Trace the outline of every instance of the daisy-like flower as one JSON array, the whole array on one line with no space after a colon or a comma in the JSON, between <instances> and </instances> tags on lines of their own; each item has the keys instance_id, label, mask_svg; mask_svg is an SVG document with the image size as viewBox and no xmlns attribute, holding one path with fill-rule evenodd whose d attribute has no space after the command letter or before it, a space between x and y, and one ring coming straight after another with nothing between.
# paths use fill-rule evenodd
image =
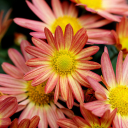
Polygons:
<instances>
[{"instance_id":1,"label":"daisy-like flower","mask_svg":"<svg viewBox=\"0 0 128 128\"><path fill-rule=\"evenodd\" d=\"M114 36L113 41L114 43L115 41L115 45L119 51L122 50L123 52L124 57L127 55L128 51L128 18L127 17L123 17L121 20L121 22L116 25L116 31L112 30L113 36Z\"/></svg>"},{"instance_id":2,"label":"daisy-like flower","mask_svg":"<svg viewBox=\"0 0 128 128\"><path fill-rule=\"evenodd\" d=\"M29 54L36 56L38 58L32 58L25 63L29 66L36 67L36 68L29 72L25 74L24 79L28 81L33 80L31 84L35 86L42 83L47 80L46 86L45 89L45 93L50 93L55 87L55 103L57 100L59 95L59 90L60 90L62 98L66 101L68 100L73 101L73 97L75 97L78 102L83 102L84 100L84 95L81 86L82 85L86 87L89 87L89 83L87 82L86 77L88 75L99 81L101 80L101 77L98 75L88 70L96 69L100 68L100 64L97 63L92 61L88 61L92 58L90 56L94 54L99 50L99 46L93 46L86 48L83 49L87 41L87 37L86 30L83 28L78 31L74 36L73 33L73 29L69 23L66 27L65 32L63 37L63 32L60 26L57 27L55 31L55 36L54 38L52 34L49 30L49 29L45 28L45 33L48 43L48 44L42 40L41 40L37 38L32 38L33 43L37 47L31 46L27 47L26 50Z\"/></svg>"},{"instance_id":3,"label":"daisy-like flower","mask_svg":"<svg viewBox=\"0 0 128 128\"><path fill-rule=\"evenodd\" d=\"M7 97L3 95L3 96L0 97L0 128L7 128L11 123L11 119L10 118L16 111L18 107L17 100L15 97Z\"/></svg>"},{"instance_id":4,"label":"daisy-like flower","mask_svg":"<svg viewBox=\"0 0 128 128\"><path fill-rule=\"evenodd\" d=\"M77 3L77 5L81 5L85 7L86 10L91 12L96 13L109 20L116 21L120 22L120 16L117 16L117 15L122 15L127 14L128 10L128 8L127 1L125 0L112 0L114 1L110 0L88 0L90 1L86 0L70 0L73 2ZM118 14L116 15L112 15L114 14Z\"/></svg>"},{"instance_id":5,"label":"daisy-like flower","mask_svg":"<svg viewBox=\"0 0 128 128\"><path fill-rule=\"evenodd\" d=\"M0 14L0 43L2 39L6 32L12 21L12 19L9 19L9 17L11 13L12 9L10 9L6 14L4 18L3 19L3 15L4 11L1 11Z\"/></svg>"},{"instance_id":6,"label":"daisy-like flower","mask_svg":"<svg viewBox=\"0 0 128 128\"><path fill-rule=\"evenodd\" d=\"M55 31L55 30L58 25L62 28L63 32L64 32L66 25L70 23L73 28L74 33L76 33L79 29L83 28L83 27L87 29L87 33L89 38L88 41L89 42L93 43L95 42L102 43L107 42L110 44L111 44L111 40L109 40L110 31L102 29L99 29L99 27L101 27L111 22L113 22L112 21L104 19L101 16L90 14L85 15L78 17L78 11L74 4L70 4L66 1L62 3L60 3L60 0L51 0L51 3L53 11L51 9L44 0L32 0L33 4L31 2L27 1L26 2L29 7L43 22L37 21L21 18L15 18L14 21L17 24L23 27L31 29L35 31L30 33L33 36L39 38L45 38L44 29L46 26L54 35Z\"/></svg>"},{"instance_id":7,"label":"daisy-like flower","mask_svg":"<svg viewBox=\"0 0 128 128\"><path fill-rule=\"evenodd\" d=\"M30 119L25 119L21 120L19 124L18 123L18 119L16 118L13 120L9 128L37 128L38 124L39 124L39 120L40 120L39 116L35 116Z\"/></svg>"},{"instance_id":8,"label":"daisy-like flower","mask_svg":"<svg viewBox=\"0 0 128 128\"><path fill-rule=\"evenodd\" d=\"M16 50L12 48L8 51L9 56L15 65L15 66L11 64L4 62L2 65L3 70L8 74L0 74L0 90L2 93L16 97L18 102L18 108L17 112L21 110L23 110L19 118L19 122L23 119L25 118L30 119L34 116L36 115L40 117L40 121L38 125L38 128L46 128L49 126L48 125L53 128L57 128L58 126L56 122L58 118L64 118L64 115L59 108L61 108L63 107L58 101L55 105L54 102L54 92L52 91L51 93L47 94L45 94L44 90L46 83L46 81L43 82L35 87L31 86L32 81L25 81L23 78L24 74L31 70L31 68L25 65L26 60L27 60L34 57L25 52L25 48L26 46L30 46L29 42L28 42L24 40L24 41L21 42L21 50L24 56L24 57Z\"/></svg>"},{"instance_id":9,"label":"daisy-like flower","mask_svg":"<svg viewBox=\"0 0 128 128\"><path fill-rule=\"evenodd\" d=\"M96 116L91 113L91 112L87 110L81 105L80 104L80 109L82 116L83 114L84 119L81 117L77 116L73 116L73 118L71 119L59 119L57 122L60 127L67 128L110 128L112 124L112 122L116 114L117 109L116 111L116 109L114 110L110 113L110 112L111 111L107 110L100 119Z\"/></svg>"},{"instance_id":10,"label":"daisy-like flower","mask_svg":"<svg viewBox=\"0 0 128 128\"><path fill-rule=\"evenodd\" d=\"M84 106L85 108L91 110L93 114L97 115L98 116L102 116L106 110L110 110L111 111L117 108L117 112L115 117L113 123L114 128L127 128L128 124L128 102L128 62L128 54L123 62L123 59L122 61L123 56L122 51L120 51L117 59L116 72L116 79L115 76L112 66L108 53L107 48L105 48L105 52L102 54L101 61L101 65L103 76L103 82L106 86L106 88L105 88L100 84L96 81L90 77L87 77L88 80L91 85L91 86L95 91L95 95L98 100L93 102L85 103Z\"/></svg>"}]
</instances>

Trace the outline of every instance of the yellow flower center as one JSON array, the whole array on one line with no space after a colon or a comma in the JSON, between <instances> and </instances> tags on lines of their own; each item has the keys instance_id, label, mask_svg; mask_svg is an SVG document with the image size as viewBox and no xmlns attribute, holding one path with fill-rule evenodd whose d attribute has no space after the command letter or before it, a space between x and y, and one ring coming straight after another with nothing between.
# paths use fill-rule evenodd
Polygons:
<instances>
[{"instance_id":1,"label":"yellow flower center","mask_svg":"<svg viewBox=\"0 0 128 128\"><path fill-rule=\"evenodd\" d=\"M39 85L34 87L31 85L31 81L28 81L28 85L26 90L27 90L26 94L27 94L29 100L33 102L37 105L41 105L48 104L52 101L53 101L54 97L54 92L48 93L50 94L45 94L44 88L45 89L46 82L43 83Z\"/></svg>"},{"instance_id":2,"label":"yellow flower center","mask_svg":"<svg viewBox=\"0 0 128 128\"><path fill-rule=\"evenodd\" d=\"M128 51L128 37L123 37L119 38L120 40L120 44L122 45L122 49L126 48Z\"/></svg>"},{"instance_id":3,"label":"yellow flower center","mask_svg":"<svg viewBox=\"0 0 128 128\"><path fill-rule=\"evenodd\" d=\"M109 127L105 127L100 125L96 123L92 124L91 127L89 125L88 127L86 126L85 128L107 128Z\"/></svg>"},{"instance_id":4,"label":"yellow flower center","mask_svg":"<svg viewBox=\"0 0 128 128\"><path fill-rule=\"evenodd\" d=\"M64 50L65 51L56 52L54 56L52 58L52 66L56 72L60 75L65 75L70 73L74 71L75 69L75 62L76 64L74 56L69 52Z\"/></svg>"},{"instance_id":5,"label":"yellow flower center","mask_svg":"<svg viewBox=\"0 0 128 128\"><path fill-rule=\"evenodd\" d=\"M52 33L55 33L55 30L58 25L62 28L63 32L64 33L66 25L70 23L73 28L74 34L80 29L82 28L82 26L78 20L77 18L65 15L65 16L57 18L51 26L51 29Z\"/></svg>"},{"instance_id":6,"label":"yellow flower center","mask_svg":"<svg viewBox=\"0 0 128 128\"><path fill-rule=\"evenodd\" d=\"M117 113L121 115L122 116L128 116L128 87L126 86L122 86L120 85L110 90L109 95L109 104L111 104L111 108L113 109L117 108Z\"/></svg>"},{"instance_id":7,"label":"yellow flower center","mask_svg":"<svg viewBox=\"0 0 128 128\"><path fill-rule=\"evenodd\" d=\"M87 5L87 7L94 9L96 9L101 8L102 0L79 0L80 1L78 2L79 1L77 0L76 0L78 4L79 3L81 3Z\"/></svg>"}]
</instances>

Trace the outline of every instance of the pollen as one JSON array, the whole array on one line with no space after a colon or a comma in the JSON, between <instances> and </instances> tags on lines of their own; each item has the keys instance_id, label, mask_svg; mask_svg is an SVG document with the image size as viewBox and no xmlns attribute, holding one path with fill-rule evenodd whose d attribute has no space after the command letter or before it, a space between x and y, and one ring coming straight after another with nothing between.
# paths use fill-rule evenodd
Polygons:
<instances>
[{"instance_id":1,"label":"pollen","mask_svg":"<svg viewBox=\"0 0 128 128\"><path fill-rule=\"evenodd\" d=\"M26 90L27 90L26 94L27 94L29 100L37 105L42 106L46 104L48 104L52 101L54 100L54 92L48 93L50 94L45 94L44 88L45 89L46 82L43 82L43 83L39 85L34 87L34 86L31 85L31 82L33 81L28 81L28 85Z\"/></svg>"},{"instance_id":2,"label":"pollen","mask_svg":"<svg viewBox=\"0 0 128 128\"><path fill-rule=\"evenodd\" d=\"M109 104L110 104L112 109L118 108L117 109L117 113L121 115L122 116L128 116L128 87L126 86L122 86L120 85L116 87L111 89L109 93Z\"/></svg>"},{"instance_id":3,"label":"pollen","mask_svg":"<svg viewBox=\"0 0 128 128\"><path fill-rule=\"evenodd\" d=\"M94 9L96 9L101 8L102 0L79 0L79 3L81 3L87 5L87 7ZM77 0L77 1L78 1L78 0Z\"/></svg>"},{"instance_id":4,"label":"pollen","mask_svg":"<svg viewBox=\"0 0 128 128\"><path fill-rule=\"evenodd\" d=\"M75 35L77 31L82 28L82 26L78 19L77 18L65 15L65 16L57 18L51 26L51 29L52 33L55 33L55 30L57 26L60 26L62 28L63 32L64 33L66 25L70 23L73 28L74 33Z\"/></svg>"},{"instance_id":5,"label":"pollen","mask_svg":"<svg viewBox=\"0 0 128 128\"><path fill-rule=\"evenodd\" d=\"M128 37L120 37L122 38L118 38L120 39L120 43L122 47L121 49L125 49L125 47L128 51Z\"/></svg>"},{"instance_id":6,"label":"pollen","mask_svg":"<svg viewBox=\"0 0 128 128\"><path fill-rule=\"evenodd\" d=\"M66 51L58 51L60 52L56 52L52 59L52 66L56 72L60 75L66 75L74 71L76 66L75 67L76 62L74 57L70 52Z\"/></svg>"}]
</instances>

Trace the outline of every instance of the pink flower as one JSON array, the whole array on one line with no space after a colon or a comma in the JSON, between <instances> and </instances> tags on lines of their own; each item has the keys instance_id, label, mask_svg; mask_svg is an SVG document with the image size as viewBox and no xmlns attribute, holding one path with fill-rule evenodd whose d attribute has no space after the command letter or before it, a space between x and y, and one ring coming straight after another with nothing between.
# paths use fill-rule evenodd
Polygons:
<instances>
[{"instance_id":1,"label":"pink flower","mask_svg":"<svg viewBox=\"0 0 128 128\"><path fill-rule=\"evenodd\" d=\"M21 18L15 18L14 21L17 24L23 27L31 29L35 31L30 33L33 36L39 38L46 38L44 32L44 28L47 27L54 35L56 27L59 26L62 28L63 32L64 32L66 25L70 23L73 28L74 33L75 33L80 29L83 27L87 29L87 33L88 37L89 37L88 42L93 43L102 43L100 44L106 43L110 44L112 43L111 40L109 40L110 31L108 30L98 28L101 27L111 22L113 22L112 21L104 19L100 16L93 14L89 14L78 17L78 11L74 4L70 4L66 1L62 3L61 4L60 0L51 0L51 3L53 11L50 8L45 1L46 0L32 0L32 3L28 1L26 1L26 2L29 7L43 22L37 21Z\"/></svg>"},{"instance_id":2,"label":"pink flower","mask_svg":"<svg viewBox=\"0 0 128 128\"><path fill-rule=\"evenodd\" d=\"M0 14L0 43L2 39L6 32L12 21L12 19L8 19L12 10L13 9L10 9L5 16L3 20L3 15L4 11L1 11Z\"/></svg>"},{"instance_id":3,"label":"pink flower","mask_svg":"<svg viewBox=\"0 0 128 128\"><path fill-rule=\"evenodd\" d=\"M46 81L43 82L35 87L31 86L32 81L27 81L23 79L24 74L28 72L33 69L33 68L26 66L25 62L31 58L33 58L34 57L25 52L25 47L27 46L32 47L29 42L28 42L24 40L21 43L21 50L23 54L23 56L16 50L12 48L10 48L8 52L9 56L15 65L15 66L11 64L4 62L2 65L3 70L8 74L0 74L0 91L3 93L8 95L9 96L13 96L17 98L18 104L18 108L17 112L23 110L19 118L19 122L25 118L30 119L34 116L36 115L40 117L40 121L38 125L38 128L47 128L49 124L50 127L57 128L58 126L56 122L58 118L63 118L65 117L61 110L58 108L65 108L58 102L54 103L54 91L48 94L45 94L44 90L46 83Z\"/></svg>"},{"instance_id":4,"label":"pink flower","mask_svg":"<svg viewBox=\"0 0 128 128\"><path fill-rule=\"evenodd\" d=\"M120 22L120 16L117 16L119 15L123 15L128 14L128 8L127 1L125 0L70 0L73 2L77 3L77 5L81 5L85 7L86 10L91 12L96 13L109 20L116 21ZM113 15L113 14L117 14L117 15Z\"/></svg>"},{"instance_id":5,"label":"pink flower","mask_svg":"<svg viewBox=\"0 0 128 128\"><path fill-rule=\"evenodd\" d=\"M0 96L0 128L7 128L11 123L11 119L10 118L16 111L18 107L17 100L15 97L11 97L3 95L4 96Z\"/></svg>"},{"instance_id":6,"label":"pink flower","mask_svg":"<svg viewBox=\"0 0 128 128\"><path fill-rule=\"evenodd\" d=\"M30 119L25 119L21 120L19 124L18 123L18 119L16 118L13 120L9 128L37 128L38 125L40 120L39 116L35 116Z\"/></svg>"},{"instance_id":7,"label":"pink flower","mask_svg":"<svg viewBox=\"0 0 128 128\"><path fill-rule=\"evenodd\" d=\"M110 112L111 111L107 110L100 119L94 115L89 111L84 108L83 105L80 105L80 109L82 116L83 114L84 120L83 118L78 116L74 116L70 119L59 119L57 122L60 127L67 128L110 128L112 124L114 118L117 110L116 109L114 110L110 113Z\"/></svg>"},{"instance_id":8,"label":"pink flower","mask_svg":"<svg viewBox=\"0 0 128 128\"><path fill-rule=\"evenodd\" d=\"M86 77L88 75L99 81L101 80L101 77L98 75L89 70L101 68L99 64L95 62L89 61L91 58L90 56L94 54L99 50L99 46L94 46L86 48L83 49L86 43L88 38L87 39L86 31L84 28L80 29L74 36L73 31L73 29L69 23L66 27L65 31L64 36L61 27L58 26L55 31L55 36L54 38L52 34L46 27L45 29L45 33L48 43L48 44L42 40L41 40L37 38L32 38L33 43L37 46L36 47L32 46L27 47L26 50L29 54L34 55L36 58L29 59L26 63L27 65L32 67L36 67L36 68L29 72L25 74L24 79L28 81L33 80L32 83L33 86L39 85L45 81L47 81L45 89L45 93L50 93L55 88L54 100L55 102L58 100L59 92L61 92L62 97L65 101L69 101L71 107L73 105L74 97L75 97L78 102L83 102L84 100L84 95L81 86L82 85L86 87L89 87L89 83L87 82Z\"/></svg>"},{"instance_id":9,"label":"pink flower","mask_svg":"<svg viewBox=\"0 0 128 128\"><path fill-rule=\"evenodd\" d=\"M114 128L126 128L128 125L128 118L127 120L128 112L128 73L128 54L123 62L122 58L123 56L122 51L120 51L120 52L117 59L116 70L116 78L115 76L110 59L108 53L107 48L105 48L105 50L101 58L101 67L103 75L103 82L106 86L106 88L105 88L95 80L88 76L87 78L92 87L95 91L95 95L98 100L96 101L91 102L87 103L84 104L84 107L89 110L94 114L101 117L107 109L108 110L112 111L117 108L117 112L115 117L113 123Z\"/></svg>"}]
</instances>

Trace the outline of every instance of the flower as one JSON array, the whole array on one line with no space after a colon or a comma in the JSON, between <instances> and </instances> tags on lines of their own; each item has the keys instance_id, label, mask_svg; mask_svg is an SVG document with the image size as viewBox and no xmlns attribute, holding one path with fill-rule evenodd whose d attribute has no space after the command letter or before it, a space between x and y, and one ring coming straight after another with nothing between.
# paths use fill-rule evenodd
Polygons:
<instances>
[{"instance_id":1,"label":"flower","mask_svg":"<svg viewBox=\"0 0 128 128\"><path fill-rule=\"evenodd\" d=\"M32 38L33 43L37 47L31 46L27 47L26 50L29 54L36 56L36 58L29 59L26 63L27 65L32 67L36 67L36 68L29 72L25 74L24 79L28 81L33 80L31 84L34 86L38 85L42 83L47 80L46 86L45 89L45 93L50 93L55 87L55 95L54 93L55 99L55 103L57 100L59 95L59 89L62 97L65 101L70 100L71 104L74 96L78 102L83 102L84 100L84 95L81 86L82 85L86 87L90 87L86 79L87 74L88 75L99 81L101 80L101 77L98 75L88 70L96 69L100 68L100 64L88 60L92 59L89 57L94 54L99 50L99 46L93 46L86 48L83 49L87 41L87 37L86 30L83 28L78 31L74 36L73 33L73 29L69 23L66 27L65 32L63 37L63 32L60 26L57 27L55 31L55 37L53 37L53 36L49 29L45 28L45 33L48 43L48 44L42 40L41 40L37 38Z\"/></svg>"},{"instance_id":2,"label":"flower","mask_svg":"<svg viewBox=\"0 0 128 128\"><path fill-rule=\"evenodd\" d=\"M128 40L128 31L127 33L128 29L128 18L127 17L123 17L121 20L121 22L119 22L116 26L116 31L112 30L113 35L114 39L113 37L113 42L116 42L114 43L116 47L119 51L122 50L123 52L124 57L127 55L128 51L128 44L127 46Z\"/></svg>"},{"instance_id":3,"label":"flower","mask_svg":"<svg viewBox=\"0 0 128 128\"><path fill-rule=\"evenodd\" d=\"M112 111L117 108L117 112L115 117L113 121L113 125L115 128L119 127L120 128L126 128L128 124L128 102L128 74L127 76L128 68L128 54L123 62L122 58L123 56L122 51L120 51L117 59L116 70L116 79L115 76L112 66L108 53L107 48L105 48L105 52L102 54L101 59L101 67L103 75L103 83L105 84L106 88L105 88L95 80L88 76L87 78L92 87L95 91L95 95L97 99L97 100L92 102L84 103L84 107L89 110L93 112L92 113L98 116L102 116L106 110L108 110Z\"/></svg>"},{"instance_id":4,"label":"flower","mask_svg":"<svg viewBox=\"0 0 128 128\"><path fill-rule=\"evenodd\" d=\"M125 0L112 0L114 1L108 0L89 0L91 1L85 0L70 0L73 2L77 3L77 5L81 5L85 7L86 10L91 12L96 13L109 20L120 22L120 16L116 16L119 15L124 15L128 13L128 8L127 1ZM117 14L118 15L113 15L113 14Z\"/></svg>"},{"instance_id":5,"label":"flower","mask_svg":"<svg viewBox=\"0 0 128 128\"><path fill-rule=\"evenodd\" d=\"M11 8L10 11L9 9L5 16L3 20L3 15L4 11L2 10L0 13L0 43L2 39L6 32L12 21L12 19L8 19L12 10Z\"/></svg>"},{"instance_id":6,"label":"flower","mask_svg":"<svg viewBox=\"0 0 128 128\"><path fill-rule=\"evenodd\" d=\"M84 108L83 105L80 105L80 109L82 116L83 114L84 119L81 117L77 116L73 116L72 119L59 119L57 122L60 127L67 128L110 128L112 124L112 122L115 116L117 110L116 109L114 110L110 113L110 112L111 111L107 110L100 119L96 116L94 115L89 111Z\"/></svg>"},{"instance_id":7,"label":"flower","mask_svg":"<svg viewBox=\"0 0 128 128\"><path fill-rule=\"evenodd\" d=\"M32 81L25 81L23 78L24 74L31 70L32 68L25 65L25 61L31 58L33 58L34 57L25 52L25 47L27 46L31 46L30 43L24 40L21 43L21 50L23 54L23 56L16 50L12 48L10 48L8 52L9 56L15 65L15 66L11 64L4 62L2 65L3 70L8 74L0 74L0 91L5 94L16 97L18 102L18 108L17 112L23 110L19 118L19 122L23 119L25 118L30 119L34 116L36 115L40 117L40 121L38 125L38 128L47 128L49 124L50 127L58 127L56 120L63 117L64 119L64 115L59 108L63 108L63 107L58 101L55 105L54 102L54 92L52 91L51 93L47 94L45 94L44 90L46 82L47 81L42 82L42 83L35 87L31 86Z\"/></svg>"},{"instance_id":8,"label":"flower","mask_svg":"<svg viewBox=\"0 0 128 128\"><path fill-rule=\"evenodd\" d=\"M3 95L1 96L0 97L0 126L1 128L5 128L9 126L11 123L11 119L10 118L16 111L18 107L17 100L15 97L7 97Z\"/></svg>"},{"instance_id":9,"label":"flower","mask_svg":"<svg viewBox=\"0 0 128 128\"><path fill-rule=\"evenodd\" d=\"M19 127L26 128L37 128L38 124L39 124L39 120L40 120L39 116L35 116L30 119L25 119L21 120L19 124L18 123L18 119L16 118L13 120L9 128L21 128Z\"/></svg>"},{"instance_id":10,"label":"flower","mask_svg":"<svg viewBox=\"0 0 128 128\"><path fill-rule=\"evenodd\" d=\"M87 33L88 37L89 37L88 42L93 43L100 43L102 44L106 42L107 43L111 44L111 40L109 40L109 35L112 33L108 30L98 28L101 27L111 22L113 22L112 21L104 19L100 16L93 14L88 14L78 17L78 13L77 9L73 3L71 4L65 1L66 2L61 3L60 0L51 0L51 3L53 11L50 8L45 1L46 0L32 0L33 4L31 2L27 1L26 2L29 7L43 22L37 21L21 18L14 18L14 22L19 25L23 27L31 29L35 31L30 33L33 36L39 38L46 38L44 32L44 28L47 27L54 35L56 27L59 26L62 28L63 32L64 32L66 25L70 23L73 28L74 33L75 33L80 29L83 27L87 29Z\"/></svg>"}]
</instances>

